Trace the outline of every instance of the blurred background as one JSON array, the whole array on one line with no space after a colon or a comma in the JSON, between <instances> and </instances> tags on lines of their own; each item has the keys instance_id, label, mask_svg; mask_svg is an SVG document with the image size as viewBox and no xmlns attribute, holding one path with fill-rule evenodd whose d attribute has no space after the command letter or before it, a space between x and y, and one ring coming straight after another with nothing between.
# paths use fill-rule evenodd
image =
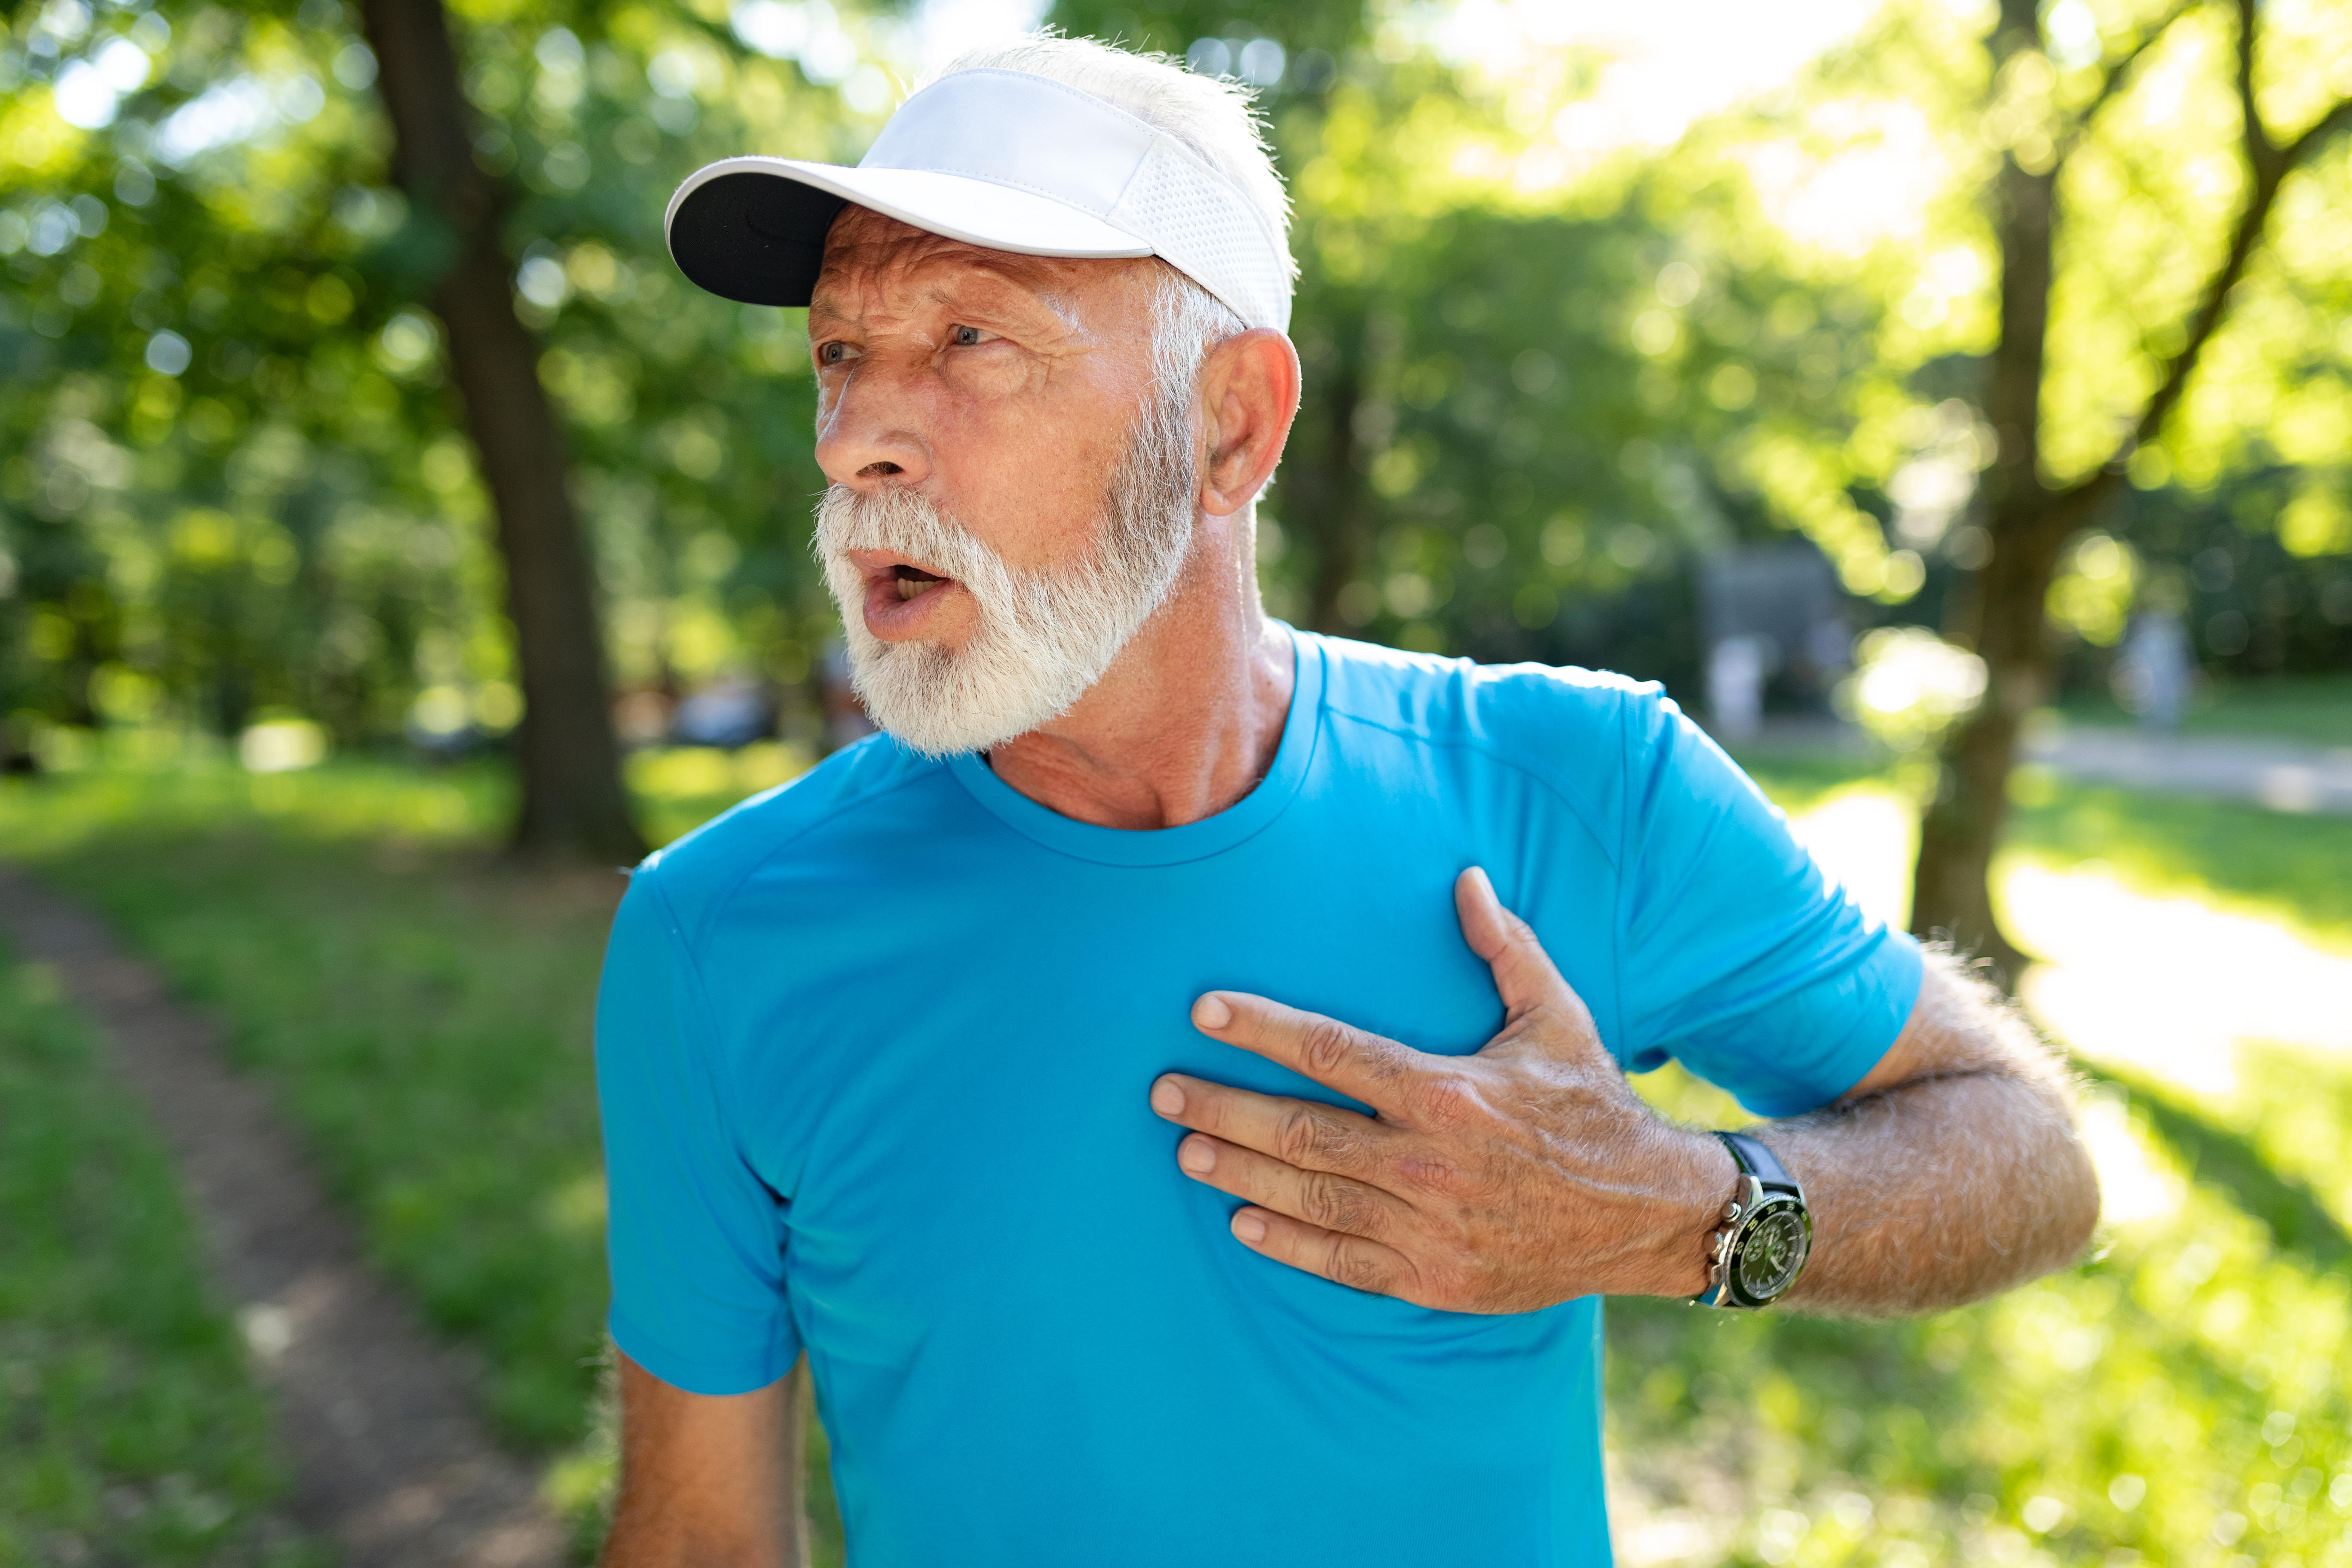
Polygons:
<instances>
[{"instance_id":1,"label":"blurred background","mask_svg":"<svg viewBox=\"0 0 2352 1568\"><path fill-rule=\"evenodd\" d=\"M1110 5L1028 0L7 0L0 41L0 853L88 903L224 1024L383 1268L476 1366L488 1419L592 1551L613 1464L594 1392L604 1282L586 1010L620 865L858 734L809 536L813 393L802 312L725 304L684 284L661 247L663 203L693 167L745 150L854 161L925 67L1040 21L1166 52L1256 88L1295 204L1306 408L1259 524L1268 606L1295 624L1434 653L1598 666L1656 679L1717 732L1872 908L1983 953L2086 1074L2109 1216L2092 1261L1999 1302L1911 1325L1717 1321L1642 1302L1612 1306L1612 1497L1626 1563L2352 1563L2352 5L2344 0L1717 0ZM52 973L0 965L0 1563L331 1561L283 1516L288 1471L254 1386L255 1339L203 1281L187 1199ZM1738 1110L1669 1068L1641 1086L1669 1110L1727 1124ZM819 1554L838 1561L816 1441Z\"/></svg>"}]
</instances>

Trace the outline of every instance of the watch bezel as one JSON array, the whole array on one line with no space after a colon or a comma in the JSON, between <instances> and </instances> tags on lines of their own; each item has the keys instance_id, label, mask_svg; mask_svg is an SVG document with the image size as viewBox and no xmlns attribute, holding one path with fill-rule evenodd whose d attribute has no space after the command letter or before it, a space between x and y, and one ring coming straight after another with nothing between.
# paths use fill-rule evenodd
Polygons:
<instances>
[{"instance_id":1,"label":"watch bezel","mask_svg":"<svg viewBox=\"0 0 2352 1568\"><path fill-rule=\"evenodd\" d=\"M1801 1276L1810 1260L1814 1234L1811 1210L1799 1194L1768 1188L1745 1209L1724 1247L1720 1268L1720 1302L1750 1310L1764 1308L1783 1298ZM1804 1252L1780 1289L1768 1296L1758 1297L1741 1288L1739 1261L1755 1229L1770 1215L1793 1211L1802 1228Z\"/></svg>"}]
</instances>

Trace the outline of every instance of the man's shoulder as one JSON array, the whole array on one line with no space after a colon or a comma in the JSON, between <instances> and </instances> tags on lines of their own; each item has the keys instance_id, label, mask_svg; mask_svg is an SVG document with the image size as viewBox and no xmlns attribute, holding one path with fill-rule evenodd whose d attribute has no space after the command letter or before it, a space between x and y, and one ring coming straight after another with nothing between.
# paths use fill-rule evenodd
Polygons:
<instances>
[{"instance_id":1,"label":"man's shoulder","mask_svg":"<svg viewBox=\"0 0 2352 1568\"><path fill-rule=\"evenodd\" d=\"M1407 742L1471 749L1497 763L1535 773L1563 792L1586 795L1622 774L1624 766L1679 719L1679 710L1658 684L1605 671L1529 663L1499 665L1402 651L1339 638L1317 637L1326 659L1326 706L1335 717L1391 733Z\"/></svg>"},{"instance_id":2,"label":"man's shoulder","mask_svg":"<svg viewBox=\"0 0 2352 1568\"><path fill-rule=\"evenodd\" d=\"M783 852L804 849L828 831L945 775L943 763L910 752L883 734L875 734L840 750L798 777L735 805L648 857L635 875L656 883L681 926L691 933L719 910L746 879Z\"/></svg>"}]
</instances>

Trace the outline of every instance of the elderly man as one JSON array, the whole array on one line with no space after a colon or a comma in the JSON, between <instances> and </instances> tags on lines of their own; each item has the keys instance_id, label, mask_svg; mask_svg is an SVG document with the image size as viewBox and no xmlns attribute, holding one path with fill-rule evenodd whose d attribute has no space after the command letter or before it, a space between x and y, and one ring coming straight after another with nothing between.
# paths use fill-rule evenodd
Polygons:
<instances>
[{"instance_id":1,"label":"elderly man","mask_svg":"<svg viewBox=\"0 0 2352 1568\"><path fill-rule=\"evenodd\" d=\"M824 473L815 545L842 610L856 687L884 731L646 861L614 931L598 1018L626 1445L612 1564L777 1563L791 1548L779 1504L788 1369L807 1354L856 1565L1565 1564L1604 1563L1599 1298L1612 1291L1860 1313L1932 1310L2068 1262L2093 1226L2097 1197L2058 1072L1953 969L1864 915L1824 878L1747 780L1653 688L1589 673L1419 658L1297 632L1263 616L1253 574L1254 502L1272 479L1298 400L1284 195L1243 98L1228 86L1091 43L1041 38L965 59L910 97L857 169L742 157L698 173L671 205L672 254L703 287L750 302L808 306ZM1675 1126L1644 1109L1624 1077L1673 1058L1770 1119L1735 1137Z\"/></svg>"}]
</instances>

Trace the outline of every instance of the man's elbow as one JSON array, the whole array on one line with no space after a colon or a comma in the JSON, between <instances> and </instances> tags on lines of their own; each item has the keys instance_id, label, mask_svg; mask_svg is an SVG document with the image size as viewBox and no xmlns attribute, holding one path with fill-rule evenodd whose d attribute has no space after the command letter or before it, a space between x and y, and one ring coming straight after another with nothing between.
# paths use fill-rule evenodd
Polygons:
<instances>
[{"instance_id":1,"label":"man's elbow","mask_svg":"<svg viewBox=\"0 0 2352 1568\"><path fill-rule=\"evenodd\" d=\"M2047 1079L2027 1079L2026 1091L2040 1103L2034 1110L2042 1131L2018 1163L2011 1212L2026 1222L2021 1228L2017 1276L2005 1283L2012 1285L2074 1266L2088 1249L2098 1225L2102 1201L2098 1175L2083 1134L2077 1102L2068 1085Z\"/></svg>"},{"instance_id":2,"label":"man's elbow","mask_svg":"<svg viewBox=\"0 0 2352 1568\"><path fill-rule=\"evenodd\" d=\"M2067 1267L2080 1259L2095 1234L2102 1209L2102 1195L2097 1172L2083 1137L2079 1119L2069 1105L2064 1133L2057 1147L2052 1181L2054 1210L2056 1214L2053 1269Z\"/></svg>"}]
</instances>

